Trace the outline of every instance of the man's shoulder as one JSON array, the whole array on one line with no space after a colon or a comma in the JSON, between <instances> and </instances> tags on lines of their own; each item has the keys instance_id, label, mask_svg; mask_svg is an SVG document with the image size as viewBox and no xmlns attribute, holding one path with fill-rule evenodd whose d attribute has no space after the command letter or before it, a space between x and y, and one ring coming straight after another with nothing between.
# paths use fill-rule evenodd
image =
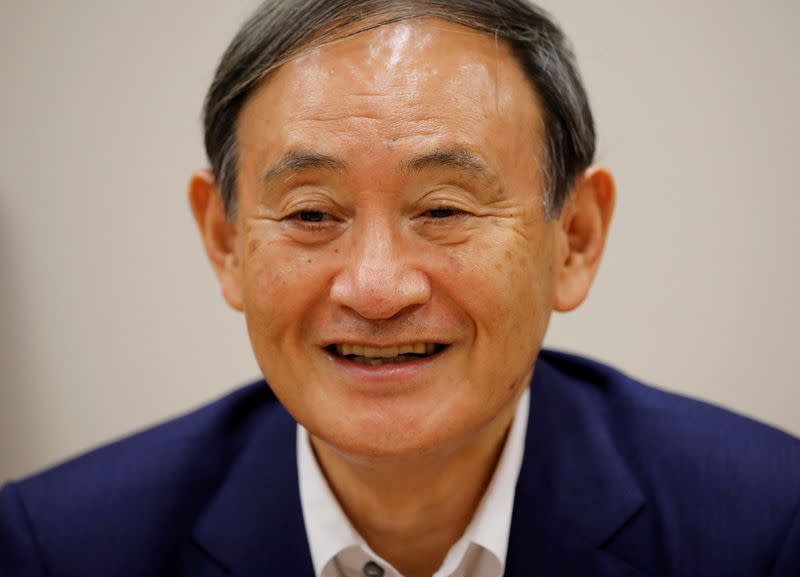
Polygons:
<instances>
[{"instance_id":1,"label":"man's shoulder","mask_svg":"<svg viewBox=\"0 0 800 577\"><path fill-rule=\"evenodd\" d=\"M27 491L43 491L49 494L54 489L70 488L73 480L81 482L88 478L97 478L93 483L152 484L153 480L186 477L190 470L192 478L204 477L203 472L213 475L226 469L228 462L234 458L253 430L266 415L279 406L273 394L263 380L239 388L220 398L182 415L104 445L22 480L17 484ZM87 487L81 486L80 491L85 492Z\"/></svg>"},{"instance_id":2,"label":"man's shoulder","mask_svg":"<svg viewBox=\"0 0 800 577\"><path fill-rule=\"evenodd\" d=\"M116 541L117 545L109 549L117 552L120 558L136 558L136 551L122 551L128 548L147 549L147 541L160 534L160 539L151 543L150 559L159 558L158 549L166 559L176 545L169 536L184 538L208 501L213 497L234 462L258 429L273 417L286 414L266 384L262 381L239 389L190 413L101 447L23 480L8 485L0 495L0 534L4 524L26 525L39 547L61 558L68 556L69 548Z\"/></svg>"},{"instance_id":3,"label":"man's shoulder","mask_svg":"<svg viewBox=\"0 0 800 577\"><path fill-rule=\"evenodd\" d=\"M712 403L670 392L642 382L615 368L597 361L576 355L553 351L543 351L542 359L550 368L573 382L571 402L593 404L599 416L605 419L612 428L621 429L634 428L645 435L636 441L644 447L668 437L675 445L689 443L699 450L727 450L734 446L739 456L758 458L764 450L749 451L755 448L763 449L768 447L793 454L800 450L800 440L786 432ZM742 443L749 438L749 443Z\"/></svg>"},{"instance_id":4,"label":"man's shoulder","mask_svg":"<svg viewBox=\"0 0 800 577\"><path fill-rule=\"evenodd\" d=\"M539 430L553 430L568 440L559 442L550 454L553 460L563 459L563 470L580 461L592 463L594 483L624 485L624 495L638 505L636 514L617 537L621 549L627 538L638 545L626 549L640 552L649 548L640 542L643 535L653 536L649 544L659 542L660 558L678 574L696 566L735 567L744 574L759 574L781 549L797 556L798 547L788 548L789 532L800 530L800 440L784 432L715 405L653 388L599 362L561 353L544 352L540 360L540 395L532 394L532 416L549 422ZM718 565L693 551L712 551ZM537 399L544 406L536 413Z\"/></svg>"},{"instance_id":5,"label":"man's shoulder","mask_svg":"<svg viewBox=\"0 0 800 577\"><path fill-rule=\"evenodd\" d=\"M646 384L612 367L590 359L559 352L544 351L542 360L554 371L574 384L567 393L569 402L581 408L608 429L616 445L634 466L653 467L663 466L667 475L691 473L692 469L701 467L706 475L715 471L727 481L737 473L760 472L759 476L776 483L788 482L787 473L794 472L800 476L800 439L771 426L708 402L669 392ZM798 490L797 476L791 488ZM784 474L768 475L780 471Z\"/></svg>"}]
</instances>

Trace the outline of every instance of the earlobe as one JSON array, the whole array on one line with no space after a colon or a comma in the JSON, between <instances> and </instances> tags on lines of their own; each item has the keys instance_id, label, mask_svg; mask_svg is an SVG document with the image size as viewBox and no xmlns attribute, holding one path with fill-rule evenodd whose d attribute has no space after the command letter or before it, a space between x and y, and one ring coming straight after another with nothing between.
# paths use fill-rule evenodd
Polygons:
<instances>
[{"instance_id":1,"label":"earlobe","mask_svg":"<svg viewBox=\"0 0 800 577\"><path fill-rule=\"evenodd\" d=\"M611 173L600 167L590 167L577 180L570 199L564 209L560 218L561 231L566 247L561 256L560 269L556 284L554 308L561 312L573 310L585 300L597 271L601 260L615 203L615 185Z\"/></svg>"},{"instance_id":2,"label":"earlobe","mask_svg":"<svg viewBox=\"0 0 800 577\"><path fill-rule=\"evenodd\" d=\"M241 311L243 307L241 292L241 273L238 259L236 238L237 232L236 225L227 219L224 204L212 173L206 169L194 173L190 180L188 194L191 209L202 238L207 255L220 283L224 298L233 309Z\"/></svg>"}]
</instances>

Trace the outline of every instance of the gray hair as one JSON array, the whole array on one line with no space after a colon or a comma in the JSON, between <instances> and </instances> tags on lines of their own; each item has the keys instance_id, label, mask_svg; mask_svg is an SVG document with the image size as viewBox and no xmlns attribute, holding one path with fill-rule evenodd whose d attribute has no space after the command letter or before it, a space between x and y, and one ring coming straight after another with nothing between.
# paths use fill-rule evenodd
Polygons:
<instances>
[{"instance_id":1,"label":"gray hair","mask_svg":"<svg viewBox=\"0 0 800 577\"><path fill-rule=\"evenodd\" d=\"M506 42L536 91L542 111L546 146L541 160L545 185L544 204L545 215L550 219L558 216L578 176L593 162L596 139L593 118L571 49L564 34L547 13L524 0L266 0L242 26L223 55L205 100L204 121L206 150L229 218L235 216L238 160L236 130L241 109L253 91L267 75L303 50L403 20L434 17L486 33Z\"/></svg>"}]
</instances>

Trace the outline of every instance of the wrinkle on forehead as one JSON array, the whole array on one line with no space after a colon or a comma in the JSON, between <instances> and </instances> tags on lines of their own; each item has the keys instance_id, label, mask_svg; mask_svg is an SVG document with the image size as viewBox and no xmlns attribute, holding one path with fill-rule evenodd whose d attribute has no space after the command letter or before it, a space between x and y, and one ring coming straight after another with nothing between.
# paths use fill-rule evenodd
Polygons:
<instances>
[{"instance_id":1,"label":"wrinkle on forehead","mask_svg":"<svg viewBox=\"0 0 800 577\"><path fill-rule=\"evenodd\" d=\"M444 145L454 140L460 145L480 147L491 141L504 161L526 172L538 172L538 154L518 155L520 139L541 138L542 130L537 96L509 47L490 35L447 22L427 19L394 23L306 50L276 71L258 90L244 108L258 108L258 115L250 118L251 150L283 149L322 141L333 144L353 145L373 136L383 150L389 149ZM263 98L270 103L259 108L255 105Z\"/></svg>"}]
</instances>

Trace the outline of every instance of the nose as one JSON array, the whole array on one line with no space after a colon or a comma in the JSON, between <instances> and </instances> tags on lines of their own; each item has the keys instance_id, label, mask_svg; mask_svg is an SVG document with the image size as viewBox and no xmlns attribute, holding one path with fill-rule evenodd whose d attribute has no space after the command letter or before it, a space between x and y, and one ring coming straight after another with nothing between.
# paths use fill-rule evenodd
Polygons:
<instances>
[{"instance_id":1,"label":"nose","mask_svg":"<svg viewBox=\"0 0 800 577\"><path fill-rule=\"evenodd\" d=\"M346 256L346 263L334 278L331 289L331 298L334 303L348 308L365 318L373 320L383 320L392 318L406 310L427 303L431 296L430 278L414 264L420 262L419 255L413 254L413 250L402 241L399 232L381 223L374 222L353 231L352 243Z\"/></svg>"}]
</instances>

